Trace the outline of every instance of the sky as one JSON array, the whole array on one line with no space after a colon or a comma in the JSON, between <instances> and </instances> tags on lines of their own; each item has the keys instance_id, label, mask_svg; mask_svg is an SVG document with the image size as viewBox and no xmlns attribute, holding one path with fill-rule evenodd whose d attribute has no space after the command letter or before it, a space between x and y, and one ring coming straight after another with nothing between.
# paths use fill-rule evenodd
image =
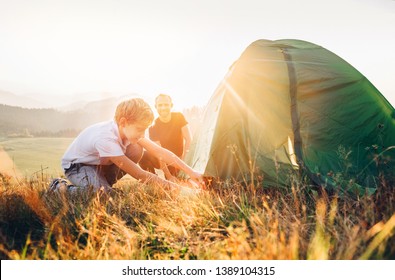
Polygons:
<instances>
[{"instance_id":1,"label":"sky","mask_svg":"<svg viewBox=\"0 0 395 280\"><path fill-rule=\"evenodd\" d=\"M49 104L69 103L83 99L99 99L115 95L137 94L152 102L157 93L167 93L173 97L176 109L206 105L230 66L253 41L260 39L295 39L306 40L324 47L343 58L368 78L391 103L395 106L395 0L329 0L325 1L311 0L171 0L38 0L0 0L0 89L20 95L41 98Z\"/></svg>"}]
</instances>

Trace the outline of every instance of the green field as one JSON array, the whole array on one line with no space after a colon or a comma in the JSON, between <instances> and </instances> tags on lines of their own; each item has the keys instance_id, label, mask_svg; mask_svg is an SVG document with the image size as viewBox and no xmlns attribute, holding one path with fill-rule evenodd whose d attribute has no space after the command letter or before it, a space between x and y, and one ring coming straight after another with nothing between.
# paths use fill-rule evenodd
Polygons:
<instances>
[{"instance_id":1,"label":"green field","mask_svg":"<svg viewBox=\"0 0 395 280\"><path fill-rule=\"evenodd\" d=\"M68 146L73 140L75 138L4 138L0 140L0 145L13 161L17 169L23 175L29 177L41 172L42 169L44 174L55 176L62 174L62 170L60 165L61 158Z\"/></svg>"}]
</instances>

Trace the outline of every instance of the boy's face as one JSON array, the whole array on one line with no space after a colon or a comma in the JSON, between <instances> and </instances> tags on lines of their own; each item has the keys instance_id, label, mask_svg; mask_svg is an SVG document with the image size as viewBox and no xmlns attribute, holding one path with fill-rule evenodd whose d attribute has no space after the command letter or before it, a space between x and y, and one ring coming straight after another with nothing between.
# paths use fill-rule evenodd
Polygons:
<instances>
[{"instance_id":1,"label":"boy's face","mask_svg":"<svg viewBox=\"0 0 395 280\"><path fill-rule=\"evenodd\" d=\"M129 140L132 144L136 144L140 139L144 137L147 127L144 125L142 125L134 123L135 124L126 124L121 126L121 138Z\"/></svg>"},{"instance_id":2,"label":"boy's face","mask_svg":"<svg viewBox=\"0 0 395 280\"><path fill-rule=\"evenodd\" d=\"M155 106L156 109L159 115L163 118L164 118L168 117L171 112L172 107L173 105L171 101L168 97L164 96L159 96L156 101Z\"/></svg>"}]
</instances>

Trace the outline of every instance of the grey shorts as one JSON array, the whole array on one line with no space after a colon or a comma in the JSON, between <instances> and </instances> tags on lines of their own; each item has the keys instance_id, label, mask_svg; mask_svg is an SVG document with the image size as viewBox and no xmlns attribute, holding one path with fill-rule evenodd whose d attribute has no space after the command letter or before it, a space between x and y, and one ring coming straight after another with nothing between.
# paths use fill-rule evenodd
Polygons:
<instances>
[{"instance_id":1,"label":"grey shorts","mask_svg":"<svg viewBox=\"0 0 395 280\"><path fill-rule=\"evenodd\" d=\"M126 174L126 173L119 168L115 164L107 165L92 165L76 164L72 164L69 168L65 170L65 174L68 180L75 186L82 191L90 189L88 188L93 188L94 193L95 192L101 189L106 192L110 191L113 184L114 184Z\"/></svg>"},{"instance_id":2,"label":"grey shorts","mask_svg":"<svg viewBox=\"0 0 395 280\"><path fill-rule=\"evenodd\" d=\"M78 163L73 163L69 168L65 170L65 174L67 178L75 187L68 189L73 192L75 190L87 191L91 189L95 192L101 189L106 192L110 191L113 185L126 174L126 173L114 164L108 165L89 165ZM136 163L140 161L143 156L144 151L142 147L137 144L130 144L127 149L125 155L131 160Z\"/></svg>"}]
</instances>

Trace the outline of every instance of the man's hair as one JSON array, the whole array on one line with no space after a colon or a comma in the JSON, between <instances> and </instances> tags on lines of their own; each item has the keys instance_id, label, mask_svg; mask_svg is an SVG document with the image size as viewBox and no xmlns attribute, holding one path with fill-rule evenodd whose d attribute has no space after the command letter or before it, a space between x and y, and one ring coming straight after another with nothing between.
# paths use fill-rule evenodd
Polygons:
<instances>
[{"instance_id":1,"label":"man's hair","mask_svg":"<svg viewBox=\"0 0 395 280\"><path fill-rule=\"evenodd\" d=\"M127 119L128 124L137 123L148 126L150 125L154 119L154 115L152 110L148 103L146 103L143 99L139 98L133 98L122 102L117 106L115 114L115 120L119 125L120 119L123 117Z\"/></svg>"},{"instance_id":2,"label":"man's hair","mask_svg":"<svg viewBox=\"0 0 395 280\"><path fill-rule=\"evenodd\" d=\"M169 95L165 94L159 94L155 99L155 103L157 103L157 99L161 97L167 97L170 101L172 104L172 99Z\"/></svg>"}]
</instances>

